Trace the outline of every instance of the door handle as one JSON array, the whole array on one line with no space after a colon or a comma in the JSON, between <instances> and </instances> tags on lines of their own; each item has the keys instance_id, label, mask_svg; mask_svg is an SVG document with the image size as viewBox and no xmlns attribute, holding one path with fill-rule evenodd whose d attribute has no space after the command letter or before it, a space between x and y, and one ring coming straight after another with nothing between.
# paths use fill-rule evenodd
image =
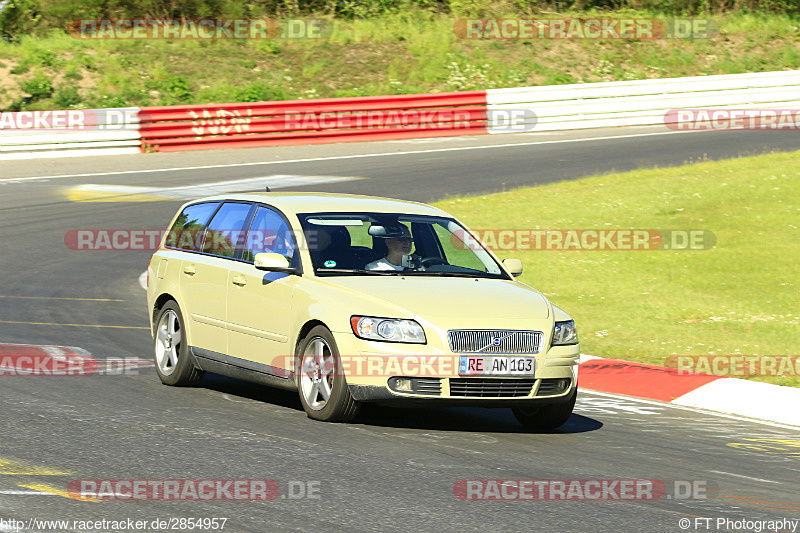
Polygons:
<instances>
[{"instance_id":1,"label":"door handle","mask_svg":"<svg viewBox=\"0 0 800 533\"><path fill-rule=\"evenodd\" d=\"M184 266L183 268L183 272L188 275L194 275L196 272L196 268L193 266Z\"/></svg>"},{"instance_id":2,"label":"door handle","mask_svg":"<svg viewBox=\"0 0 800 533\"><path fill-rule=\"evenodd\" d=\"M232 279L232 283L239 286L245 286L247 282L245 278L240 276L233 276Z\"/></svg>"}]
</instances>

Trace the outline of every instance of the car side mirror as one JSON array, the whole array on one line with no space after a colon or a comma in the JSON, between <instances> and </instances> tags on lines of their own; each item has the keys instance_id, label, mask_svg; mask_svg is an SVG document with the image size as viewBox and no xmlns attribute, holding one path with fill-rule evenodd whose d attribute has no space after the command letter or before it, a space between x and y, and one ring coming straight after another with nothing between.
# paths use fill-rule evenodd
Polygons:
<instances>
[{"instance_id":1,"label":"car side mirror","mask_svg":"<svg viewBox=\"0 0 800 533\"><path fill-rule=\"evenodd\" d=\"M523 271L523 266L521 260L513 258L509 259L504 259L502 262L506 269L515 277L517 277L521 275Z\"/></svg>"},{"instance_id":2,"label":"car side mirror","mask_svg":"<svg viewBox=\"0 0 800 533\"><path fill-rule=\"evenodd\" d=\"M255 255L254 260L254 265L257 270L291 273L295 273L296 269L291 267L288 259L282 255L283 254L263 252Z\"/></svg>"}]
</instances>

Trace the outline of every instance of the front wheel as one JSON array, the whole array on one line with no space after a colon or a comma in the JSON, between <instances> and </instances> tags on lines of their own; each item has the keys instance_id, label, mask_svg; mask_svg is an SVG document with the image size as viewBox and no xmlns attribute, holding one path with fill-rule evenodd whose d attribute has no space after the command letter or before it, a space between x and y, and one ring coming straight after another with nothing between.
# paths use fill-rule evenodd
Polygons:
<instances>
[{"instance_id":1,"label":"front wheel","mask_svg":"<svg viewBox=\"0 0 800 533\"><path fill-rule=\"evenodd\" d=\"M333 337L329 330L323 326L315 326L299 344L296 356L298 361L297 385L302 405L308 416L312 419L331 422L346 422L352 420L358 412L360 405L352 398L343 372L338 350Z\"/></svg>"},{"instance_id":2,"label":"front wheel","mask_svg":"<svg viewBox=\"0 0 800 533\"><path fill-rule=\"evenodd\" d=\"M540 407L516 407L512 408L512 412L520 423L528 429L537 430L551 430L557 428L567 422L573 411L576 402L577 394L577 387L575 387L572 393L563 402L552 404L543 405Z\"/></svg>"},{"instance_id":3,"label":"front wheel","mask_svg":"<svg viewBox=\"0 0 800 533\"><path fill-rule=\"evenodd\" d=\"M185 327L180 309L175 301L170 301L163 306L159 312L154 333L154 355L156 371L163 384L175 386L194 386L202 379L204 372L195 368L188 357L188 340L185 334Z\"/></svg>"}]
</instances>

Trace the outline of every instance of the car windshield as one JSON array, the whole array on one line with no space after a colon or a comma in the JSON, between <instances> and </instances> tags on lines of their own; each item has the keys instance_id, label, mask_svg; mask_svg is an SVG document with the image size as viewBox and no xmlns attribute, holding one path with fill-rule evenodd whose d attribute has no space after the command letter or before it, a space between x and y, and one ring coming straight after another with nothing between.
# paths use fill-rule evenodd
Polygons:
<instances>
[{"instance_id":1,"label":"car windshield","mask_svg":"<svg viewBox=\"0 0 800 533\"><path fill-rule=\"evenodd\" d=\"M321 275L402 275L454 277L479 277L508 279L508 275L480 243L462 226L452 218L418 215L378 213L310 213L299 216L315 272Z\"/></svg>"}]
</instances>

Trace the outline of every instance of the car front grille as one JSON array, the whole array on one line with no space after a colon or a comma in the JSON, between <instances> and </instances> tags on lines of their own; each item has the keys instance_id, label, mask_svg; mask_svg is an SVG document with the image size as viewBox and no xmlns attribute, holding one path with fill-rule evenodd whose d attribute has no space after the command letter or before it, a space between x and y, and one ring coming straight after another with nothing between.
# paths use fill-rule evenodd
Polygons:
<instances>
[{"instance_id":1,"label":"car front grille","mask_svg":"<svg viewBox=\"0 0 800 533\"><path fill-rule=\"evenodd\" d=\"M450 378L449 383L451 396L460 396L491 397L495 398L529 396L536 379L504 379Z\"/></svg>"},{"instance_id":2,"label":"car front grille","mask_svg":"<svg viewBox=\"0 0 800 533\"><path fill-rule=\"evenodd\" d=\"M539 354L543 332L535 331L512 330L449 330L448 337L450 349L455 353L509 354Z\"/></svg>"}]
</instances>

